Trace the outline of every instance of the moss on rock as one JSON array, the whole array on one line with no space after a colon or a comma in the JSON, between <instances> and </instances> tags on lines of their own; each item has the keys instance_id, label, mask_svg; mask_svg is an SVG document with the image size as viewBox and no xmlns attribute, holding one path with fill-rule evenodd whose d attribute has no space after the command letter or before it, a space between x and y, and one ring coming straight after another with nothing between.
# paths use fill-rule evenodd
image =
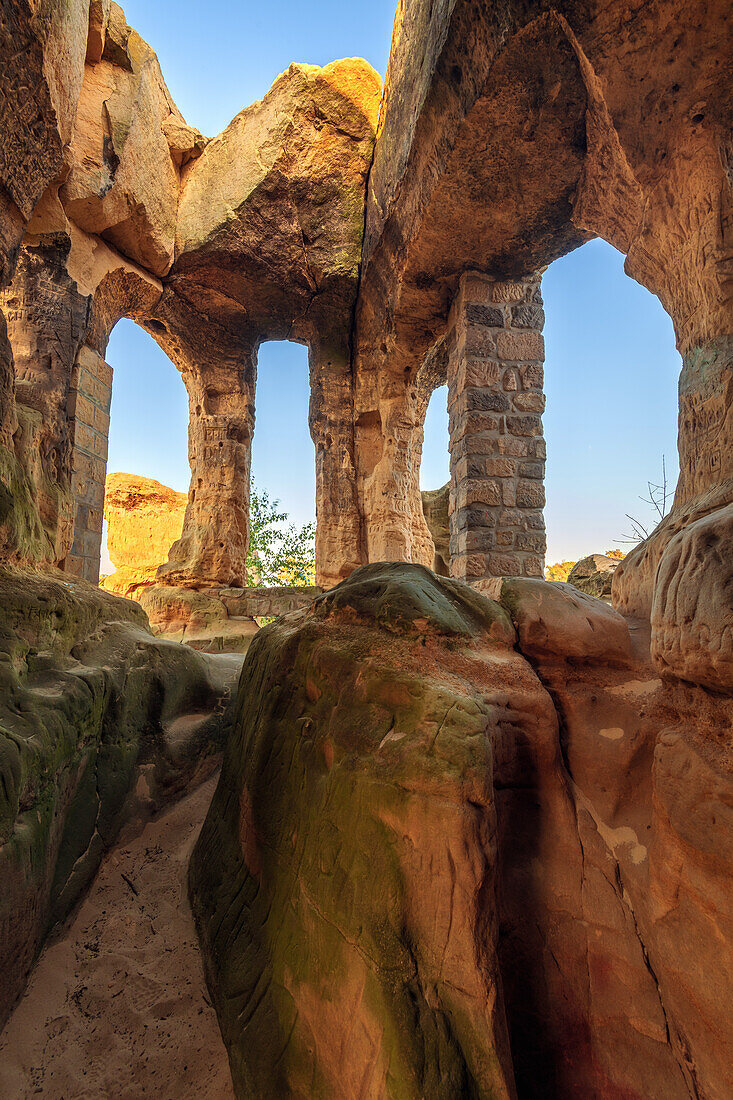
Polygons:
<instances>
[{"instance_id":1,"label":"moss on rock","mask_svg":"<svg viewBox=\"0 0 733 1100\"><path fill-rule=\"evenodd\" d=\"M550 705L535 675L511 646L515 631L502 608L464 585L437 577L422 567L398 564L366 566L305 610L283 617L259 632L244 663L235 722L216 795L191 861L190 890L209 982L240 1097L383 1095L398 1098L510 1097L513 1085L495 952L496 928L492 925L496 830L492 775L492 742L508 728L534 725ZM510 691L526 700L522 714L509 706Z\"/></svg>"}]
</instances>

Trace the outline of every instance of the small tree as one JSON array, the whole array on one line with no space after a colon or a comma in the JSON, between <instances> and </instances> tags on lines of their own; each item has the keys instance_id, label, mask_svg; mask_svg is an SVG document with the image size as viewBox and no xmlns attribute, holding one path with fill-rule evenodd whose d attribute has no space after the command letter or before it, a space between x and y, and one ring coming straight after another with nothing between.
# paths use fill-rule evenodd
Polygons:
<instances>
[{"instance_id":1,"label":"small tree","mask_svg":"<svg viewBox=\"0 0 733 1100\"><path fill-rule=\"evenodd\" d=\"M668 484L666 470L666 460L662 455L662 480L660 484L647 482L648 497L640 496L639 499L653 508L654 512L655 525L666 517L668 502L672 494L668 491ZM619 542L636 544L649 538L652 532L653 528L648 529L646 525L635 517L627 513L626 518L630 521L632 529L630 533L623 536Z\"/></svg>"},{"instance_id":2,"label":"small tree","mask_svg":"<svg viewBox=\"0 0 733 1100\"><path fill-rule=\"evenodd\" d=\"M278 512L279 500L271 501L267 491L259 492L252 481L250 487L250 538L246 566L248 586L305 586L315 584L315 523L308 523L300 527L292 523L283 528L288 519L287 513Z\"/></svg>"}]
</instances>

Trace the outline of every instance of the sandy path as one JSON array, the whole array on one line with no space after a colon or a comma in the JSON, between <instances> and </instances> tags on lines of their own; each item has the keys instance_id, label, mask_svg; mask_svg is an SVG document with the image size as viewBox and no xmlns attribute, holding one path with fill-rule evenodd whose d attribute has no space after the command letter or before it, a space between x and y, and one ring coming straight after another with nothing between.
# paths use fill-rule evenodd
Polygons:
<instances>
[{"instance_id":1,"label":"sandy path","mask_svg":"<svg viewBox=\"0 0 733 1100\"><path fill-rule=\"evenodd\" d=\"M112 850L103 863L91 891L60 936L44 950L26 992L0 1037L0 1099L17 1100L39 1096L54 1100L74 1100L78 1098L128 1100L154 1096L161 1100L229 1100L234 1097L226 1056L214 1012L209 1003L185 887L188 859L216 785L216 776L149 825L139 837Z\"/></svg>"}]
</instances>

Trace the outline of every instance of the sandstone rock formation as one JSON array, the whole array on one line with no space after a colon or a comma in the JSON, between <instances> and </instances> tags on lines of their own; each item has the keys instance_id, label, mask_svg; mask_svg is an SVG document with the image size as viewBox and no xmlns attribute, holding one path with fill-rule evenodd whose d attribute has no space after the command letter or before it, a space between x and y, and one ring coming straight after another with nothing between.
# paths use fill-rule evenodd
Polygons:
<instances>
[{"instance_id":1,"label":"sandstone rock formation","mask_svg":"<svg viewBox=\"0 0 733 1100\"><path fill-rule=\"evenodd\" d=\"M619 564L619 559L600 554L594 554L582 559L575 563L567 578L568 582L588 594L610 600L611 596L613 576Z\"/></svg>"},{"instance_id":2,"label":"sandstone rock formation","mask_svg":"<svg viewBox=\"0 0 733 1100\"><path fill-rule=\"evenodd\" d=\"M93 877L105 848L111 844L122 822L154 810L214 770L232 720L227 707L242 661L236 657L206 658L188 648L153 639L139 606L62 575L47 578L4 567L0 572L0 874L4 885L0 902L0 956L4 981L0 989L0 1021L4 1022L27 977L43 939L51 927L66 916Z\"/></svg>"},{"instance_id":3,"label":"sandstone rock formation","mask_svg":"<svg viewBox=\"0 0 733 1100\"><path fill-rule=\"evenodd\" d=\"M450 482L439 489L422 491L422 508L428 530L434 546L434 559L432 563L433 570L440 575L450 576L450 543L449 510Z\"/></svg>"},{"instance_id":4,"label":"sandstone rock formation","mask_svg":"<svg viewBox=\"0 0 733 1100\"><path fill-rule=\"evenodd\" d=\"M0 353L0 463L9 502L0 534L7 558L56 564L95 580L111 376L102 358L110 330L121 316L132 317L157 339L182 372L189 393L191 482L185 527L160 575L161 587L239 586L243 581L257 349L263 339L291 338L309 345L318 493L318 582L327 587L368 559L435 561L435 547L423 515L418 486L423 421L432 389L450 382L453 569L460 576L543 575L543 312L538 272L550 261L597 233L626 253L629 273L658 295L674 322L684 366L680 384L680 483L670 521L618 572L617 606L640 617L651 615L657 567L670 534L731 502L730 279L726 261L730 220L731 40L725 5L663 0L654 19L629 29L621 5L509 5L503 18L479 19L469 0L429 7L421 0L400 4L376 146L380 80L365 63L347 59L322 68L290 66L261 101L242 111L223 133L209 142L184 122L166 88L155 56L112 2L68 0L32 17L23 0L13 0L3 26L8 140L2 162L4 309L10 344ZM19 72L13 40L25 44L25 70ZM34 125L20 126L21 100ZM23 99L25 72L34 93Z\"/></svg>"},{"instance_id":5,"label":"sandstone rock formation","mask_svg":"<svg viewBox=\"0 0 733 1100\"><path fill-rule=\"evenodd\" d=\"M261 630L251 649L240 685L235 733L227 744L222 776L191 864L190 887L210 988L229 1053L237 1095L457 1097L725 1097L733 1087L729 1003L733 966L729 896L731 774L718 748L730 701L679 683L672 691L634 647L625 620L606 604L567 585L519 578L494 583L495 601L415 565L366 566L312 605Z\"/></svg>"},{"instance_id":6,"label":"sandstone rock formation","mask_svg":"<svg viewBox=\"0 0 733 1100\"><path fill-rule=\"evenodd\" d=\"M626 254L627 272L658 295L673 321L684 364L680 385L680 482L668 530L731 503L731 434L730 355L733 326L729 272L731 189L729 166L733 105L730 90L733 44L725 3L685 5L666 0L632 27L622 5L514 5L480 16L469 0L443 6L408 0L399 7L368 195L366 232L355 338L357 464L365 507L365 539L370 560L382 557L428 562L417 484L424 414L431 390L454 374L457 400L470 402L452 430L453 494L466 481L483 502L464 516L457 502L452 514L452 534L477 548L499 547L516 529L511 460L523 462L530 478L541 476L542 454L527 445L541 436L541 316L520 299L523 281L592 235L601 235ZM619 595L626 610L649 615L653 599L653 577L667 536L664 530L649 543L650 569L628 561ZM496 306L512 308L512 326L526 337L498 347ZM472 271L496 286L500 294L467 300L463 289ZM540 529L527 524L522 543L540 545ZM524 425L517 422L516 395L527 401ZM726 90L719 98L708 93L726 73ZM484 575L508 570L492 568L490 555L483 558ZM522 372L535 383L524 393ZM450 343L463 330L471 339ZM468 549L476 570L480 555ZM515 372L507 391L502 378ZM487 516L487 501L499 514Z\"/></svg>"},{"instance_id":7,"label":"sandstone rock formation","mask_svg":"<svg viewBox=\"0 0 733 1100\"><path fill-rule=\"evenodd\" d=\"M9 1011L47 929L83 891L121 821L184 787L209 766L223 744L235 658L212 659L148 633L143 609L74 580L98 576L112 377L104 352L116 321L131 317L156 339L180 371L189 395L191 481L181 535L143 597L156 623L197 646L221 649L256 613L243 587L258 344L269 338L308 344L317 489L317 582L330 593L299 592L300 609L254 636L221 781L192 866L191 888L212 991L241 1095L726 1099L733 1094L730 758L733 618L733 352L732 233L733 28L727 0L660 0L652 5L401 0L385 89L365 61L293 66L210 142L187 124L173 104L154 55L111 0L7 0L0 16L0 729L1 1013ZM657 295L672 319L683 364L679 390L680 480L670 516L616 568L611 607L567 584L544 584L543 267L596 234L625 253L628 273ZM451 481L438 538L431 535L418 488L424 422L431 391L448 384ZM429 573L438 551L454 580Z\"/></svg>"},{"instance_id":8,"label":"sandstone rock formation","mask_svg":"<svg viewBox=\"0 0 733 1100\"><path fill-rule=\"evenodd\" d=\"M178 493L154 479L121 473L107 475L105 487L104 513L108 526L108 552L115 569L114 573L104 578L103 585L107 590L126 597L139 599L142 590L154 584L158 567L167 560L169 550L181 534L188 497L183 493Z\"/></svg>"},{"instance_id":9,"label":"sandstone rock formation","mask_svg":"<svg viewBox=\"0 0 733 1100\"><path fill-rule=\"evenodd\" d=\"M0 45L9 63L7 109L11 115L22 79L12 67L15 42L25 35L38 73L31 74L38 90L36 146L9 121L8 169L0 177L10 198L0 304L8 322L10 347L0 355L1 433L3 475L19 511L6 522L8 551L20 560L46 560L95 581L100 535L111 374L102 361L109 334L120 316L131 317L149 331L180 369L189 392L191 484L188 517L163 575L165 585L243 584L248 530L247 507L257 348L266 339L291 338L308 344L311 355L311 428L316 444L319 497L318 569L320 578L331 584L360 562L360 524L355 492L350 366L350 330L358 282L366 184L381 93L380 77L362 60L343 60L327 66L292 65L261 102L242 112L220 136L209 142L185 123L169 95L153 50L128 26L117 4L64 0L56 16L34 24L20 0L14 0L14 19ZM41 422L19 436L18 420L26 406L40 413ZM75 59L60 102L57 69ZM35 489L41 496L40 520L31 500ZM54 109L64 125L56 132L51 121ZM36 169L32 185L21 174ZM13 376L25 384L14 394Z\"/></svg>"}]
</instances>

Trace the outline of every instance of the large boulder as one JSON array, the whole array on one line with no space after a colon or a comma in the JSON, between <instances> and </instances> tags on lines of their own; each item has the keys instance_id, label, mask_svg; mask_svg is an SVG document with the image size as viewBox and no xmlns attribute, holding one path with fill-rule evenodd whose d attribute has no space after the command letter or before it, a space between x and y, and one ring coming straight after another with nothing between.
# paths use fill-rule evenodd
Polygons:
<instances>
[{"instance_id":1,"label":"large boulder","mask_svg":"<svg viewBox=\"0 0 733 1100\"><path fill-rule=\"evenodd\" d=\"M369 565L304 609L263 629L250 648L240 684L236 729L228 744L219 787L192 859L190 889L209 984L240 1097L489 1096L721 1098L730 1094L733 1040L727 1008L733 987L729 905L731 776L717 742L731 719L730 699L691 686L669 691L650 664L633 657L627 623L605 603L564 584L498 579L491 598L415 565Z\"/></svg>"},{"instance_id":2,"label":"large boulder","mask_svg":"<svg viewBox=\"0 0 733 1100\"><path fill-rule=\"evenodd\" d=\"M208 977L239 1096L304 1097L357 1095L450 1098L462 1095L510 1097L514 1092L495 948L496 823L491 784L491 748L485 731L516 720L504 701L512 683L519 684L524 704L517 719L527 730L552 719L548 698L526 664L511 651L513 631L505 611L453 581L438 582L426 569L373 565L315 601L310 610L293 614L266 627L250 647L240 693L237 729L226 754L222 778L191 863L191 894Z\"/></svg>"},{"instance_id":3,"label":"large boulder","mask_svg":"<svg viewBox=\"0 0 733 1100\"><path fill-rule=\"evenodd\" d=\"M620 560L603 554L593 554L576 562L567 577L568 582L586 594L609 600L610 602L613 577Z\"/></svg>"},{"instance_id":4,"label":"large boulder","mask_svg":"<svg viewBox=\"0 0 733 1100\"><path fill-rule=\"evenodd\" d=\"M237 318L254 332L292 336L311 337L313 310L325 342L336 332L341 340L344 312L353 310L361 256L366 178L370 166L381 93L381 78L364 60L346 59L322 67L295 64L279 76L263 99L240 112L223 132L211 141L185 174L178 213L172 287L200 310L204 308L226 320Z\"/></svg>"},{"instance_id":5,"label":"large boulder","mask_svg":"<svg viewBox=\"0 0 733 1100\"><path fill-rule=\"evenodd\" d=\"M179 493L153 479L122 473L111 473L106 478L104 513L108 526L108 551L116 572L104 578L103 585L107 590L129 598L138 598L141 591L154 583L157 569L166 559L171 546L180 537L188 498L187 493Z\"/></svg>"},{"instance_id":6,"label":"large boulder","mask_svg":"<svg viewBox=\"0 0 733 1100\"><path fill-rule=\"evenodd\" d=\"M228 705L242 661L235 657L210 658L178 644L154 640L140 606L61 575L45 577L3 567L0 571L0 879L0 961L4 978L0 988L0 1024L4 1020L22 988L48 929L65 917L93 877L105 848L113 842L122 824L147 816L211 772L218 762L231 719Z\"/></svg>"}]
</instances>

